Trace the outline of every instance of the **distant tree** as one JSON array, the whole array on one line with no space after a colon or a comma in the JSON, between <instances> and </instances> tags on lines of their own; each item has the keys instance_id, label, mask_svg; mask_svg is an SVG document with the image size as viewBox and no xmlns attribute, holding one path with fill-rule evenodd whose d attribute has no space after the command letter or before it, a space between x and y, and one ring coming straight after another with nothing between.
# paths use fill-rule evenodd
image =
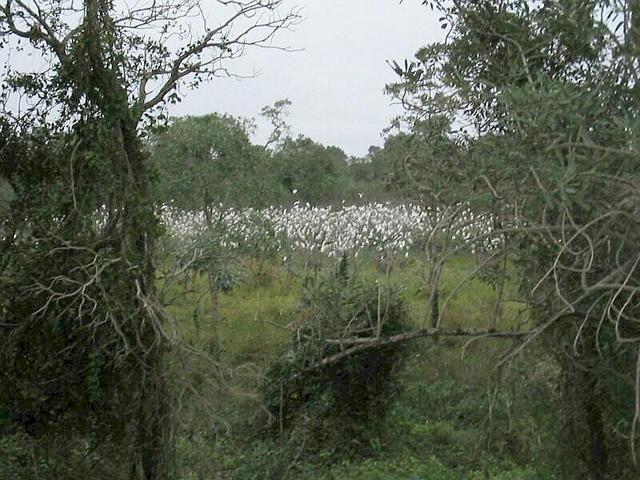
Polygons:
<instances>
[{"instance_id":1,"label":"distant tree","mask_svg":"<svg viewBox=\"0 0 640 480\"><path fill-rule=\"evenodd\" d=\"M261 146L253 145L249 138L247 122L227 115L210 114L205 116L176 118L171 120L169 124L152 135L149 141L152 162L156 171L155 191L157 199L164 204L181 210L204 213L208 231L198 248L200 254L193 258L194 269L207 275L209 290L209 298L212 309L211 320L207 326L215 338L214 345L208 346L217 352L221 348L218 343L219 301L220 278L230 260L225 249L215 239L223 235L220 214L226 207L264 207L282 200L284 192L268 165L269 153Z\"/></svg>"},{"instance_id":2,"label":"distant tree","mask_svg":"<svg viewBox=\"0 0 640 480\"><path fill-rule=\"evenodd\" d=\"M424 320L425 326L428 322L433 327L438 327L441 320L441 312L439 307L440 287L442 273L453 249L457 248L452 239L461 222L462 208L457 207L461 199L471 200L470 190L463 172L468 170L464 163L464 142L454 137L451 131L451 120L443 115L434 115L412 120L409 131L391 135L386 139L384 148L377 156L386 160L382 167L386 169L387 187L399 198L422 205L429 212L431 225L439 233L429 237L424 248L428 263L426 276L426 288L428 292L427 314ZM394 89L389 85L388 90Z\"/></svg>"},{"instance_id":3,"label":"distant tree","mask_svg":"<svg viewBox=\"0 0 640 480\"><path fill-rule=\"evenodd\" d=\"M289 108L293 102L287 99L282 99L274 102L273 106L264 106L259 114L270 122L272 130L264 147L267 148L280 146L285 139L290 138L291 132L291 128L286 122L286 118L289 114Z\"/></svg>"},{"instance_id":4,"label":"distant tree","mask_svg":"<svg viewBox=\"0 0 640 480\"><path fill-rule=\"evenodd\" d=\"M295 196L294 198L314 204L330 204L342 201L342 179L346 178L347 168L347 155L340 149L336 147L326 147L308 138L301 136L296 139L287 139L273 156L274 168L282 185Z\"/></svg>"},{"instance_id":5,"label":"distant tree","mask_svg":"<svg viewBox=\"0 0 640 480\"><path fill-rule=\"evenodd\" d=\"M264 206L278 201L282 193L278 188L275 177L268 167L267 154L263 147L251 144L247 123L227 115L210 114L198 117L188 117L172 119L169 125L151 136L150 147L153 164L157 171L156 191L159 200L179 208L195 211L203 211L209 216L212 207L221 202L229 206Z\"/></svg>"}]
</instances>

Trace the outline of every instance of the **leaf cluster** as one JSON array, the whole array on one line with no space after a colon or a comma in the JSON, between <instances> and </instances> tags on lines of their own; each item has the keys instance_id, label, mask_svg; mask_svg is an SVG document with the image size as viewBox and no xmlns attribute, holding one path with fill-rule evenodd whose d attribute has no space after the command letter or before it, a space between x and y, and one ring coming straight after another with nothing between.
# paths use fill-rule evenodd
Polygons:
<instances>
[{"instance_id":1,"label":"leaf cluster","mask_svg":"<svg viewBox=\"0 0 640 480\"><path fill-rule=\"evenodd\" d=\"M323 360L341 351L340 339L349 340L379 335L387 336L404 332L408 327L408 311L400 289L394 286L386 287L347 279L339 273L336 278L319 282L308 289L296 316L297 328L291 346L266 370L263 391L265 405L274 417L274 428L307 431L311 449L315 446L349 445L366 452L369 432L384 419L389 403L398 389L397 372L405 355L403 346L389 346L383 349L364 352L347 357L337 362L322 364Z\"/></svg>"}]
</instances>

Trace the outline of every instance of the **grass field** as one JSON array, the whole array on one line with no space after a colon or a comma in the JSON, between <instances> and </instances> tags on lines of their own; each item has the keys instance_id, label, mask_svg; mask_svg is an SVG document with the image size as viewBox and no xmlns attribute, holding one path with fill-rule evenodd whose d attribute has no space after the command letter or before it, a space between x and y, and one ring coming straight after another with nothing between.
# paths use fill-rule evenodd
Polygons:
<instances>
[{"instance_id":1,"label":"grass field","mask_svg":"<svg viewBox=\"0 0 640 480\"><path fill-rule=\"evenodd\" d=\"M257 266L247 259L234 266L235 286L218 297L219 311L215 326L206 277L200 275L181 287L174 286L179 300L170 306L182 334L198 346L215 350L223 369L201 364L197 374L206 377L198 393L184 393L184 432L177 437L181 479L229 478L248 479L278 478L320 479L545 479L552 478L553 452L548 451L548 436L553 433L548 406L554 395L549 381L556 373L553 365L534 349L499 371L495 364L510 343L490 338L469 343L458 339L420 339L411 343L409 357L399 374L403 388L393 400L382 427L370 430L366 455L342 455L343 446L330 444L309 453L298 439L285 435L275 438L260 434L265 419L259 389L262 372L291 341L294 333L287 326L295 320L304 282L302 264L284 265L272 261L264 265L256 276ZM421 327L427 304L427 292L424 286L425 265L414 255L396 262L390 272L381 272L373 258L361 257L350 263L350 275L367 280L401 284L410 309L411 324ZM442 326L483 328L495 313L496 293L488 284L476 279L459 288L448 304ZM473 269L476 261L468 255L454 258L443 271L442 302ZM522 312L514 285L506 284L501 329L512 328L526 321L526 312ZM333 268L325 262L314 275L329 275ZM198 405L207 403L202 411Z\"/></svg>"}]
</instances>

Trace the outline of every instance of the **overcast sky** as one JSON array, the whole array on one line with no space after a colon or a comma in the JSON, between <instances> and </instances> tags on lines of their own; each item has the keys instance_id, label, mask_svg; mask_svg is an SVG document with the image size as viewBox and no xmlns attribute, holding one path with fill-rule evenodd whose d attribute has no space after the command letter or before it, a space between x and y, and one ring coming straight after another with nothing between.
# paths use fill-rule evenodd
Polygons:
<instances>
[{"instance_id":1,"label":"overcast sky","mask_svg":"<svg viewBox=\"0 0 640 480\"><path fill-rule=\"evenodd\" d=\"M385 61L410 59L419 47L442 38L436 14L416 0L406 0L401 4L396 0L292 0L291 5L303 6L304 20L291 32L282 33L276 43L302 50L293 53L274 50L254 49L231 65L233 71L240 74L249 74L256 69L261 75L251 79L217 79L194 92L188 92L181 103L170 108L171 115L196 115L217 112L246 117L257 117L261 108L279 99L288 98L293 102L288 120L295 134L303 134L323 144L339 146L349 155L363 156L370 145L382 144L381 132L399 110L390 106L390 99L383 94L384 85L396 78ZM260 122L255 141L263 143L270 130Z\"/></svg>"}]
</instances>

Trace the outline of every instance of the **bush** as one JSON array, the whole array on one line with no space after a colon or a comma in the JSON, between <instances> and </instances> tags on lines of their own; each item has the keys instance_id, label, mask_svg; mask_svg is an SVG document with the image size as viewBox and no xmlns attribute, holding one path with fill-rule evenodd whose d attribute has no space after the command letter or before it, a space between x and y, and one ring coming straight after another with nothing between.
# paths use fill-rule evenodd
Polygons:
<instances>
[{"instance_id":1,"label":"bush","mask_svg":"<svg viewBox=\"0 0 640 480\"><path fill-rule=\"evenodd\" d=\"M389 401L397 390L396 372L403 358L403 346L397 345L365 350L334 361L326 360L353 345L355 341L380 336L384 337L404 332L408 326L408 311L400 288L393 286L384 287L376 283L360 283L347 278L343 264L335 277L310 286L302 299L294 324L297 328L291 345L267 370L262 390L266 406L272 416L272 425L282 434L287 430L303 428L308 435L309 447L323 447L340 446L342 451L365 453L371 449L370 433L384 418Z\"/></svg>"},{"instance_id":2,"label":"bush","mask_svg":"<svg viewBox=\"0 0 640 480\"><path fill-rule=\"evenodd\" d=\"M0 434L0 479L23 480L39 479L44 480L117 480L130 478L127 460L119 444L108 439L89 438L76 435L51 433L41 436L34 436L17 429L9 434Z\"/></svg>"}]
</instances>

